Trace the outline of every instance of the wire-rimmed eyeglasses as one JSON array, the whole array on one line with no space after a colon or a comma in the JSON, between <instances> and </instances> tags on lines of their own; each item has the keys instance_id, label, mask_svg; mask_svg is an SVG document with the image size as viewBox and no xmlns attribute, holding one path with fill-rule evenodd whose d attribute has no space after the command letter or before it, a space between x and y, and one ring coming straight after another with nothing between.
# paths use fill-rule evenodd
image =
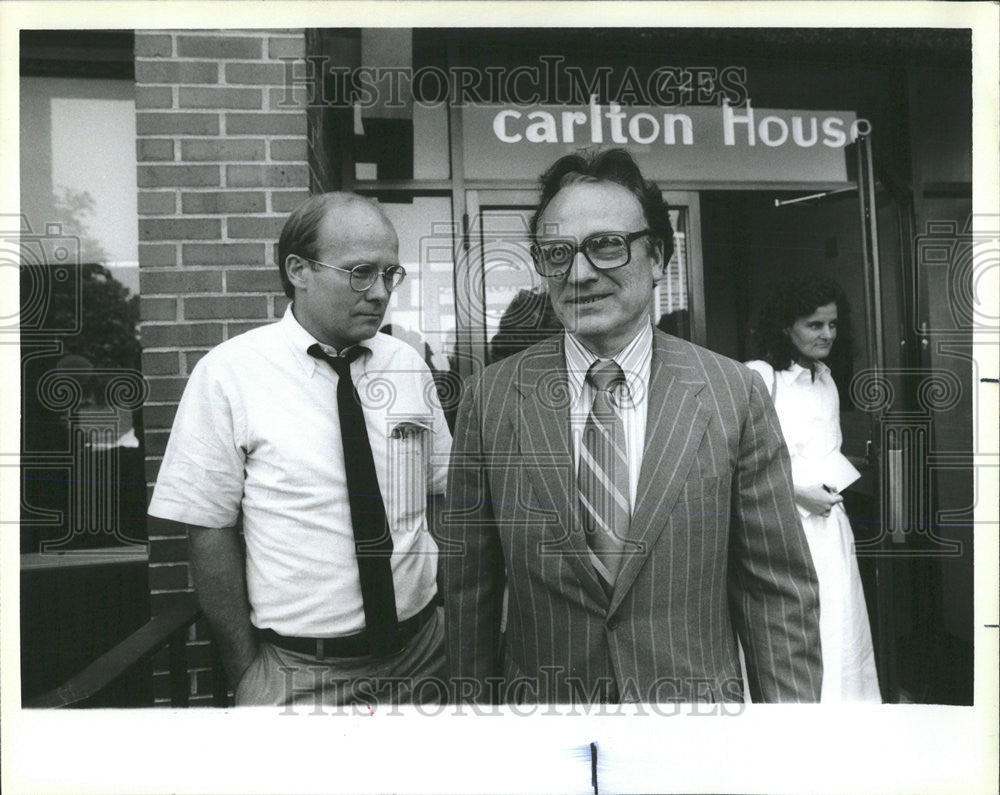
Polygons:
<instances>
[{"instance_id":1,"label":"wire-rimmed eyeglasses","mask_svg":"<svg viewBox=\"0 0 1000 795\"><path fill-rule=\"evenodd\" d=\"M582 252L590 264L597 269L604 270L622 267L628 264L631 258L631 243L642 236L654 233L649 228L630 233L616 232L600 232L589 235L578 245L573 239L553 239L531 245L531 254L536 271L542 276L548 278L562 278L568 273L578 252Z\"/></svg>"},{"instance_id":2,"label":"wire-rimmed eyeglasses","mask_svg":"<svg viewBox=\"0 0 1000 795\"><path fill-rule=\"evenodd\" d=\"M368 263L359 264L349 269L322 262L311 258L302 257L310 262L334 270L350 274L350 288L356 292L364 292L371 288L380 274L387 291L392 292L406 278L406 269L400 265L391 265L381 271L376 265Z\"/></svg>"}]
</instances>

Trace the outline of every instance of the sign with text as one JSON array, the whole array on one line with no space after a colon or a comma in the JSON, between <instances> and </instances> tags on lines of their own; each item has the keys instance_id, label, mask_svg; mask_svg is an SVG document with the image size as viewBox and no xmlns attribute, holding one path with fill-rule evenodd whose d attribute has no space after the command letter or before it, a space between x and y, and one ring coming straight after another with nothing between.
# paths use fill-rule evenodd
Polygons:
<instances>
[{"instance_id":1,"label":"sign with text","mask_svg":"<svg viewBox=\"0 0 1000 795\"><path fill-rule=\"evenodd\" d=\"M647 178L659 181L731 184L737 182L782 183L847 182L845 147L859 135L870 132L870 125L851 111L801 111L722 106L663 107L592 104L584 106L556 106L470 105L463 108L463 131L466 177L470 179L535 179L560 156L585 148L624 148L631 153Z\"/></svg>"}]
</instances>

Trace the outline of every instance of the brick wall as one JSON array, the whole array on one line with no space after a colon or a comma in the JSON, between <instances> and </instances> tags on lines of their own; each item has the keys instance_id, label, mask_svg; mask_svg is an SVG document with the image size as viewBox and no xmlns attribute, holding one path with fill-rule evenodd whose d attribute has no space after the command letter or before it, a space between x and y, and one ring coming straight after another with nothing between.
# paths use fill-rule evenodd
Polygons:
<instances>
[{"instance_id":1,"label":"brick wall","mask_svg":"<svg viewBox=\"0 0 1000 795\"><path fill-rule=\"evenodd\" d=\"M284 87L285 64L279 58L304 56L304 31L163 31L135 32L135 62L142 364L151 389L144 411L147 483L154 483L180 395L194 364L211 347L248 329L279 318L286 306L274 259L276 240L286 214L308 195L307 122L306 107L294 105ZM176 593L191 589L184 537L163 535L153 523L150 527L150 581L152 614L157 615ZM204 625L193 627L188 649L193 704L211 698L210 651ZM165 655L155 661L154 690L158 702L168 698Z\"/></svg>"}]
</instances>

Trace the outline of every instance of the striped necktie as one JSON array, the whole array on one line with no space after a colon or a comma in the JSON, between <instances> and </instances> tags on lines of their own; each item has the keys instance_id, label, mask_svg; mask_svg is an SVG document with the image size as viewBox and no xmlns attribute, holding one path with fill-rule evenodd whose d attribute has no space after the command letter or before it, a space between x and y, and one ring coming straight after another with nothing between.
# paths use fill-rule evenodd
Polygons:
<instances>
[{"instance_id":1,"label":"striped necktie","mask_svg":"<svg viewBox=\"0 0 1000 795\"><path fill-rule=\"evenodd\" d=\"M613 404L612 391L625 380L620 366L612 360L595 362L588 371L587 380L595 390L594 401L582 436L577 480L581 507L581 516L592 563L607 593L611 594L620 564L625 535L629 525L630 517L628 461L624 425Z\"/></svg>"}]
</instances>

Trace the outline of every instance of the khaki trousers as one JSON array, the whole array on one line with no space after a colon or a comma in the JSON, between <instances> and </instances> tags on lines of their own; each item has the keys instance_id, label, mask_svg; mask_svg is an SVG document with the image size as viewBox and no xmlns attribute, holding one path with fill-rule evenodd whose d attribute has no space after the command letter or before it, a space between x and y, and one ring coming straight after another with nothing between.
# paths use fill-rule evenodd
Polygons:
<instances>
[{"instance_id":1,"label":"khaki trousers","mask_svg":"<svg viewBox=\"0 0 1000 795\"><path fill-rule=\"evenodd\" d=\"M257 655L244 674L236 689L236 706L283 706L292 713L309 714L310 710L328 714L324 707L358 706L372 711L378 706L405 704L438 704L447 702L446 674L447 670L444 643L443 609L439 607L427 623L401 652L390 657L325 658L321 660L314 656L290 651L262 641Z\"/></svg>"}]
</instances>

